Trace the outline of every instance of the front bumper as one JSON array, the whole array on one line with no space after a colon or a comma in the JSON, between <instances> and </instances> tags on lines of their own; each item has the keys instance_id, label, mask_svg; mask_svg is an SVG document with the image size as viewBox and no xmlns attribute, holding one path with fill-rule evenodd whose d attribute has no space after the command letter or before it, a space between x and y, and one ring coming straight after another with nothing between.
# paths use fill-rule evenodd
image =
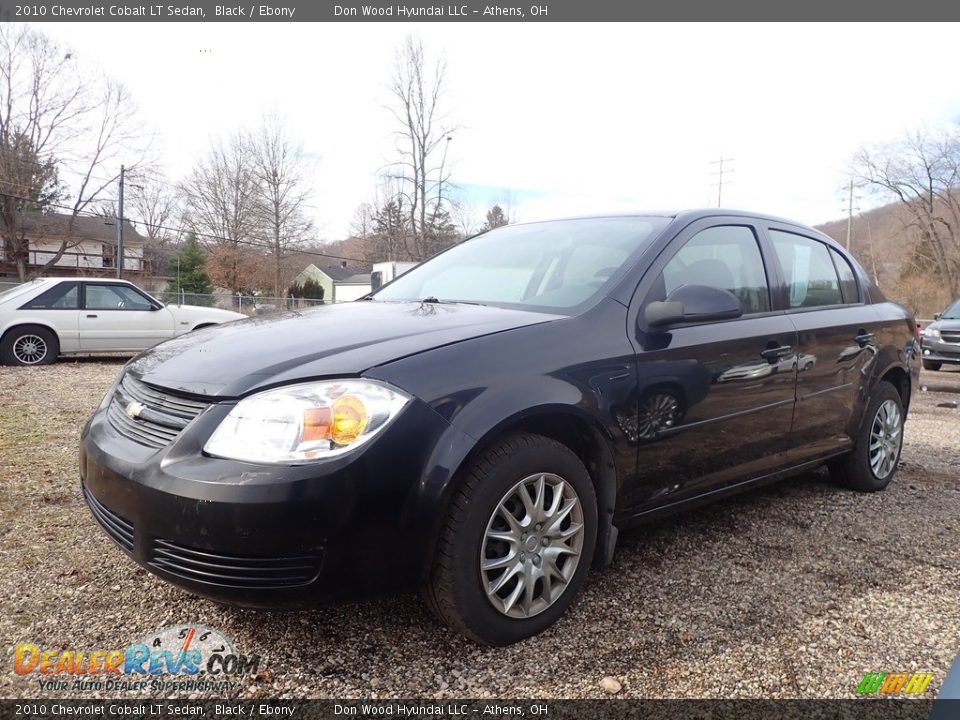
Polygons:
<instances>
[{"instance_id":1,"label":"front bumper","mask_svg":"<svg viewBox=\"0 0 960 720\"><path fill-rule=\"evenodd\" d=\"M960 344L954 343L944 342L936 338L931 338L924 336L921 342L921 356L923 360L934 362L953 364L960 364Z\"/></svg>"},{"instance_id":2,"label":"front bumper","mask_svg":"<svg viewBox=\"0 0 960 720\"><path fill-rule=\"evenodd\" d=\"M202 444L230 409L230 404L213 404L166 447L156 450L136 443L118 432L100 409L83 430L80 452L80 473L83 495L95 519L120 548L152 573L190 591L225 603L254 607L300 607L403 589L421 581L429 562L438 503L424 502L425 477L431 472L435 445L453 430L439 415L415 400L374 441L354 452L315 464L292 467L257 465L203 456Z\"/></svg>"}]
</instances>

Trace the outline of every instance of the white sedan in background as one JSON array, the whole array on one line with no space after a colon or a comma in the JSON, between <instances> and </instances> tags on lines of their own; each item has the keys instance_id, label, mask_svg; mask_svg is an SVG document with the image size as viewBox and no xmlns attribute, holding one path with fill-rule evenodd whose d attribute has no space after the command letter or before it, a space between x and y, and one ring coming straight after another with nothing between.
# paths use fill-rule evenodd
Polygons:
<instances>
[{"instance_id":1,"label":"white sedan in background","mask_svg":"<svg viewBox=\"0 0 960 720\"><path fill-rule=\"evenodd\" d=\"M165 340L199 328L245 318L242 313L199 306L166 306L127 281L93 278L40 278L0 293L0 362L7 365L36 365L53 363L60 354L112 352L139 352Z\"/></svg>"}]
</instances>

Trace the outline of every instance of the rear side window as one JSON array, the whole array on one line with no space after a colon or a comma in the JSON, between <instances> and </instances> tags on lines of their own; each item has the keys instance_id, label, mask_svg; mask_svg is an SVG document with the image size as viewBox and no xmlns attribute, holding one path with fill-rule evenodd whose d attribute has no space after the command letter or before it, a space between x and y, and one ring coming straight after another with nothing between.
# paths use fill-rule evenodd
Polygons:
<instances>
[{"instance_id":1,"label":"rear side window","mask_svg":"<svg viewBox=\"0 0 960 720\"><path fill-rule=\"evenodd\" d=\"M837 271L843 300L847 304L859 303L859 292L854 273L848 261L838 252L831 247L829 251Z\"/></svg>"},{"instance_id":2,"label":"rear side window","mask_svg":"<svg viewBox=\"0 0 960 720\"><path fill-rule=\"evenodd\" d=\"M711 227L701 231L688 240L665 266L660 279L654 286L653 293L661 297L650 296L648 300L665 299L677 288L687 284L715 287L729 291L739 300L743 314L749 314L769 311L770 305L767 279L761 255L754 232L747 226L728 225Z\"/></svg>"},{"instance_id":3,"label":"rear side window","mask_svg":"<svg viewBox=\"0 0 960 720\"><path fill-rule=\"evenodd\" d=\"M770 229L770 237L784 272L789 292L789 308L800 308L826 306L843 304L839 279L827 246L820 242L797 234Z\"/></svg>"},{"instance_id":4,"label":"rear side window","mask_svg":"<svg viewBox=\"0 0 960 720\"><path fill-rule=\"evenodd\" d=\"M77 283L61 282L47 290L23 305L22 309L66 309L75 310L79 308L78 301L79 294Z\"/></svg>"}]
</instances>

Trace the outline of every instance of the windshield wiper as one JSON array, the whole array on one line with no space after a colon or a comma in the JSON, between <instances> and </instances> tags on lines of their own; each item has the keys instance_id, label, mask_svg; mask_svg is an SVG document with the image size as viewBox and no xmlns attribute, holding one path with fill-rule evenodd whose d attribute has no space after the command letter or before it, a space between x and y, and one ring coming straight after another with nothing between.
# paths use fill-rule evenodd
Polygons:
<instances>
[{"instance_id":1,"label":"windshield wiper","mask_svg":"<svg viewBox=\"0 0 960 720\"><path fill-rule=\"evenodd\" d=\"M465 304L470 305L483 306L484 303L469 301L440 299L434 296L429 296L419 300L420 303L443 304Z\"/></svg>"}]
</instances>

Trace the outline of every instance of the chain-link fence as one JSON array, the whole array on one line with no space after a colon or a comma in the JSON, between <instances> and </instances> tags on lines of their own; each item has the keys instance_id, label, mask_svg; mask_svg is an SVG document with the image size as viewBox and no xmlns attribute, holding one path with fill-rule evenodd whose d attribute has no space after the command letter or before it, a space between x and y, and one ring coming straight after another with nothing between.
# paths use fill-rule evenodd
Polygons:
<instances>
[{"instance_id":1,"label":"chain-link fence","mask_svg":"<svg viewBox=\"0 0 960 720\"><path fill-rule=\"evenodd\" d=\"M165 292L157 294L157 298L166 304L175 305L191 305L220 308L241 312L250 316L267 314L284 310L297 310L324 304L323 300L316 300L308 298L288 297L273 297L260 295L220 293L208 294Z\"/></svg>"}]
</instances>

